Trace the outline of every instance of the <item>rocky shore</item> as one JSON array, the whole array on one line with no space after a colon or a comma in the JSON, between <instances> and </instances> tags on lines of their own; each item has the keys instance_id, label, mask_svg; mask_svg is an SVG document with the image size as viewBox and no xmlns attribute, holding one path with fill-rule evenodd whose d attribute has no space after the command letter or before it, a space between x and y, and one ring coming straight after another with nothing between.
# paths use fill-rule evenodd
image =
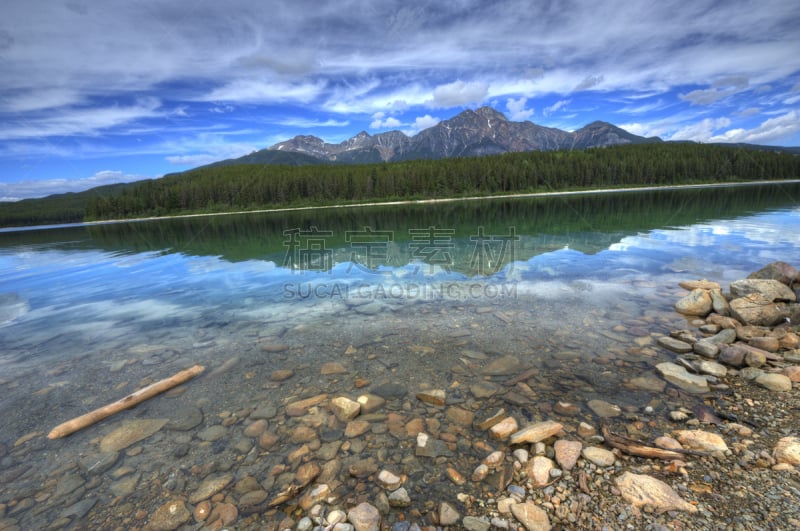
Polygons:
<instances>
[{"instance_id":1,"label":"rocky shore","mask_svg":"<svg viewBox=\"0 0 800 531\"><path fill-rule=\"evenodd\" d=\"M431 380L441 384L410 383L398 377L374 380L357 371L358 363L384 362L365 345L347 345L340 359L314 367L315 377L293 386L304 369L286 357L284 366L264 371L260 389L274 400L219 405L202 400L160 410L155 405L135 418L118 420L101 432L84 436L78 455L47 442L38 430L0 447L0 530L36 528L63 529L238 529L303 530L526 529L800 529L800 401L797 384L800 379L800 305L797 300L800 275L791 265L776 262L726 287L704 280L686 280L676 293L675 317L686 326L658 329L663 322L648 315L628 319L599 335L623 346L593 360L588 369L560 349L550 356L589 390L578 400L568 393L556 400L564 382L551 382L519 352L492 355L460 346L457 366ZM640 404L597 393L603 377L619 384L619 395L629 391L651 397ZM51 470L37 470L26 461L32 454L58 452ZM258 343L262 352L279 356L293 347L269 336ZM237 365L234 357L204 376L211 383ZM415 343L407 348L421 360L434 354L435 346ZM514 318L494 308L477 309L505 325ZM617 380L614 373L641 366L650 368ZM253 370L244 374L244 382L258 380ZM447 335L455 343L464 332ZM171 393L178 400L185 386Z\"/></svg>"}]
</instances>

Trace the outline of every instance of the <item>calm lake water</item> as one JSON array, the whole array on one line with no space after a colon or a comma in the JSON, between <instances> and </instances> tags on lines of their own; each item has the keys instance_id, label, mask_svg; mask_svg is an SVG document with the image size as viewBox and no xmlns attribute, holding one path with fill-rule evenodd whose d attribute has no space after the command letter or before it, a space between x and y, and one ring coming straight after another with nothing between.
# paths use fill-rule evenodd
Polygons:
<instances>
[{"instance_id":1,"label":"calm lake water","mask_svg":"<svg viewBox=\"0 0 800 531\"><path fill-rule=\"evenodd\" d=\"M0 474L0 504L9 504L24 529L57 519L108 522L131 517L138 507L157 507L162 485L177 473L183 480L171 489L178 495L196 489L201 478L187 470L213 462L215 470L256 477L270 496L279 489L283 476L267 477L266 472L280 463L294 469L288 456L301 442L290 438L295 420L282 414L285 403L322 393L355 397L372 390L390 399L380 413L427 417L438 414L416 401L413 395L426 388L447 389L448 402L479 413L502 407L522 420L549 418L556 401L574 402L589 416L586 401L600 398L634 410L648 404L665 409L660 391L630 382L637 377L654 378L653 366L672 355L635 337L687 326L672 310L679 280L705 278L727 284L777 259L800 266L800 184L697 190L624 193L223 216L0 232ZM197 363L207 371L171 396L162 396L60 441L42 437L54 426ZM107 474L93 477L76 463L97 451L97 441L127 419L144 418L185 419L202 412L194 426L168 426L122 454ZM405 470L413 482L452 498L456 486L400 455L409 443L377 427L341 452L340 459L382 458ZM280 441L268 453L248 448L241 431L260 407ZM503 382L533 368L527 383L537 396L503 395ZM204 442L200 433L214 424L227 428L222 438ZM342 496L359 487L348 477L341 477L334 492ZM468 474L477 458L465 452L453 460ZM320 433L324 444L342 432L335 422ZM277 369L292 369L295 375L282 382L270 378ZM71 489L46 482L48 477L77 484ZM94 500L84 512L72 508L86 498ZM463 437L480 435L470 427L461 428ZM508 363L496 370L486 368L503 358ZM488 383L485 393L473 386ZM133 488L119 486L126 477Z\"/></svg>"}]
</instances>

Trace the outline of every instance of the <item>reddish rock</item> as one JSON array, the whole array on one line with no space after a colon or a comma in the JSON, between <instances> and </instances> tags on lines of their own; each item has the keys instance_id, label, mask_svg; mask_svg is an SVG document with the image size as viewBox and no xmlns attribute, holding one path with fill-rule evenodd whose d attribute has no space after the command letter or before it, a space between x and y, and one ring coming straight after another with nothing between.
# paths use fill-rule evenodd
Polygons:
<instances>
[{"instance_id":1,"label":"reddish rock","mask_svg":"<svg viewBox=\"0 0 800 531\"><path fill-rule=\"evenodd\" d=\"M305 415L308 409L314 406L318 405L327 400L328 396L327 394L320 394L315 396L294 402L291 403L286 406L286 414L291 417L296 417Z\"/></svg>"},{"instance_id":2,"label":"reddish rock","mask_svg":"<svg viewBox=\"0 0 800 531\"><path fill-rule=\"evenodd\" d=\"M573 441L561 439L554 444L555 457L556 461L561 468L568 471L572 469L580 456L583 445L580 441Z\"/></svg>"},{"instance_id":3,"label":"reddish rock","mask_svg":"<svg viewBox=\"0 0 800 531\"><path fill-rule=\"evenodd\" d=\"M800 366L790 366L783 369L782 372L783 375L788 377L791 382L800 382Z\"/></svg>"},{"instance_id":4,"label":"reddish rock","mask_svg":"<svg viewBox=\"0 0 800 531\"><path fill-rule=\"evenodd\" d=\"M259 448L264 449L270 449L279 441L279 437L274 433L267 431L259 435L258 444Z\"/></svg>"},{"instance_id":5,"label":"reddish rock","mask_svg":"<svg viewBox=\"0 0 800 531\"><path fill-rule=\"evenodd\" d=\"M755 337L749 340L747 345L770 352L775 352L779 350L780 346L780 342L778 338L774 337Z\"/></svg>"},{"instance_id":6,"label":"reddish rock","mask_svg":"<svg viewBox=\"0 0 800 531\"><path fill-rule=\"evenodd\" d=\"M777 280L783 284L790 285L791 283L800 279L800 274L796 268L786 262L776 261L751 274L746 278L751 279L766 279Z\"/></svg>"}]
</instances>

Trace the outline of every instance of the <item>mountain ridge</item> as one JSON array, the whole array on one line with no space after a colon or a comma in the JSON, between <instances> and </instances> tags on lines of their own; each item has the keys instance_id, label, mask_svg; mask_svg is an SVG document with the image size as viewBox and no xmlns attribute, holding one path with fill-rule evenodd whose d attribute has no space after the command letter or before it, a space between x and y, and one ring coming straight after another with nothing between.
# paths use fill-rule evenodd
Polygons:
<instances>
[{"instance_id":1,"label":"mountain ridge","mask_svg":"<svg viewBox=\"0 0 800 531\"><path fill-rule=\"evenodd\" d=\"M607 122L595 121L574 132L539 125L529 121L514 122L492 107L485 106L474 110L466 110L412 136L396 130L370 135L365 130L338 144L328 143L313 135L299 135L259 151L306 154L328 162L357 163L391 162L416 159L434 159L488 155L511 152L579 149L616 145L661 142L660 138L638 136Z\"/></svg>"}]
</instances>

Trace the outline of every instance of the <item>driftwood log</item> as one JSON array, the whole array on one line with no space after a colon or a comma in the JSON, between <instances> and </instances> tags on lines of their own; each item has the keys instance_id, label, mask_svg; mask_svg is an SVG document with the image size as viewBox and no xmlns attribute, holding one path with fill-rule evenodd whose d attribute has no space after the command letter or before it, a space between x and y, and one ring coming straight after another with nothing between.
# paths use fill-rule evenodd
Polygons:
<instances>
[{"instance_id":1,"label":"driftwood log","mask_svg":"<svg viewBox=\"0 0 800 531\"><path fill-rule=\"evenodd\" d=\"M686 449L678 449L670 450L649 446L639 441L623 436L611 432L606 425L602 425L601 431L606 443L610 446L630 455L667 460L683 459L687 455L709 456L710 452L699 451Z\"/></svg>"},{"instance_id":2,"label":"driftwood log","mask_svg":"<svg viewBox=\"0 0 800 531\"><path fill-rule=\"evenodd\" d=\"M161 393L179 385L195 377L204 371L205 367L196 365L172 376L149 385L119 400L63 423L54 428L46 437L53 439L61 438L94 424L116 413L132 407Z\"/></svg>"}]
</instances>

